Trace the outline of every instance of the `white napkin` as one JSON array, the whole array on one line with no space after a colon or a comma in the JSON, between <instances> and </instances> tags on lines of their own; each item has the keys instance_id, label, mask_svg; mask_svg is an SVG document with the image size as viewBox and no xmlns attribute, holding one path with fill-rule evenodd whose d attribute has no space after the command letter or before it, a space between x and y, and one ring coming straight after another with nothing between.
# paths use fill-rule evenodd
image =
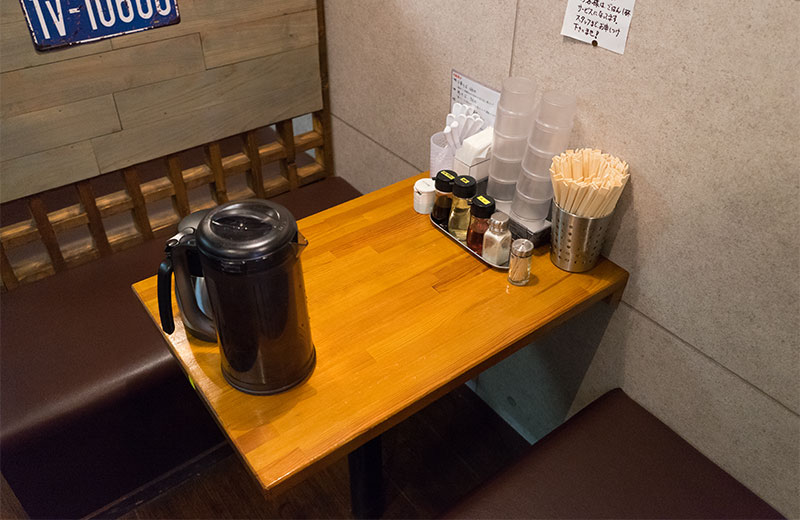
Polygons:
<instances>
[{"instance_id":1,"label":"white napkin","mask_svg":"<svg viewBox=\"0 0 800 520\"><path fill-rule=\"evenodd\" d=\"M476 164L487 158L491 149L493 138L493 127L487 127L487 128L473 135L465 140L460 148L456 152L455 157L468 166Z\"/></svg>"}]
</instances>

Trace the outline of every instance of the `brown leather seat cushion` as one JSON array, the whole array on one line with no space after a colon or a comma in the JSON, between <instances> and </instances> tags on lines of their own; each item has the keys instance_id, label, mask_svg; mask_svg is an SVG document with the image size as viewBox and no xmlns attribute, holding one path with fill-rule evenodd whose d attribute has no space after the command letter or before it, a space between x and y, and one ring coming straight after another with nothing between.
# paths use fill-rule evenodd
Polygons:
<instances>
[{"instance_id":1,"label":"brown leather seat cushion","mask_svg":"<svg viewBox=\"0 0 800 520\"><path fill-rule=\"evenodd\" d=\"M298 190L288 192L270 199L287 207L298 220L358 197L362 194L343 179L336 177L330 177L306 186Z\"/></svg>"},{"instance_id":2,"label":"brown leather seat cushion","mask_svg":"<svg viewBox=\"0 0 800 520\"><path fill-rule=\"evenodd\" d=\"M606 394L535 444L523 458L478 489L446 514L447 518L781 518L780 514L690 445L617 388Z\"/></svg>"},{"instance_id":3,"label":"brown leather seat cushion","mask_svg":"<svg viewBox=\"0 0 800 520\"><path fill-rule=\"evenodd\" d=\"M0 462L3 474L29 515L36 517L74 517L90 513L223 440L220 433L166 347L162 337L133 294L130 284L154 274L163 256L165 235L130 249L5 293L0 301L0 326L3 332L0 347ZM275 198L300 218L356 197L361 194L341 178L329 178Z\"/></svg>"}]
</instances>

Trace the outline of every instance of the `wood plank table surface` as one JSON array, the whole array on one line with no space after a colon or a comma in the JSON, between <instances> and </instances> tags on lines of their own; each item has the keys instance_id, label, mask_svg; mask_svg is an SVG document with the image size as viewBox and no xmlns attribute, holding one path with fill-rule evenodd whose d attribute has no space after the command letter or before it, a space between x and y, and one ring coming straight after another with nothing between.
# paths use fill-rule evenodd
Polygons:
<instances>
[{"instance_id":1,"label":"wood plank table surface","mask_svg":"<svg viewBox=\"0 0 800 520\"><path fill-rule=\"evenodd\" d=\"M299 229L310 242L302 256L312 335L317 353L317 366L308 381L287 392L271 396L252 396L234 389L222 378L218 345L187 337L180 319L176 319L174 334L165 335L170 348L228 438L265 491L281 490L359 447L418 410L601 299L619 299L629 274L605 258L587 274L570 274L555 267L549 260L548 246L537 248L533 259L531 283L523 288L507 284L506 273L487 267L433 227L427 215L417 214L412 207L412 185L422 175L396 183L299 221ZM134 284L134 290L158 327L156 276Z\"/></svg>"}]
</instances>

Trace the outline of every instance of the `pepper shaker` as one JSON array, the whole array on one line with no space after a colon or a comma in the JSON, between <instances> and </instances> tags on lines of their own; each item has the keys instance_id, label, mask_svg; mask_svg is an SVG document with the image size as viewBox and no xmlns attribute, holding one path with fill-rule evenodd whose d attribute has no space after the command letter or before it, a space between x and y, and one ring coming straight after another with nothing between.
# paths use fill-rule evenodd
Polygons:
<instances>
[{"instance_id":1,"label":"pepper shaker","mask_svg":"<svg viewBox=\"0 0 800 520\"><path fill-rule=\"evenodd\" d=\"M508 282L514 285L522 286L527 284L530 278L530 272L532 256L534 247L532 242L526 239L517 239L512 243L511 248L508 278Z\"/></svg>"}]
</instances>

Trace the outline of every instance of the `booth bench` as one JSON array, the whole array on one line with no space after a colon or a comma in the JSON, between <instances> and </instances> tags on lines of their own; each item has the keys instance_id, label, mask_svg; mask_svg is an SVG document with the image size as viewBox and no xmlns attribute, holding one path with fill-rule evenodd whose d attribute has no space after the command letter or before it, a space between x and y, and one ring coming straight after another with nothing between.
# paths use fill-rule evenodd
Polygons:
<instances>
[{"instance_id":1,"label":"booth bench","mask_svg":"<svg viewBox=\"0 0 800 520\"><path fill-rule=\"evenodd\" d=\"M617 388L598 399L535 444L515 463L503 470L451 509L445 518L679 518L684 519L783 518L780 514Z\"/></svg>"},{"instance_id":2,"label":"booth bench","mask_svg":"<svg viewBox=\"0 0 800 520\"><path fill-rule=\"evenodd\" d=\"M0 440L2 473L31 517L84 517L222 443L223 437L131 291L130 284L153 274L162 258L165 239L175 229L167 229L138 246L4 293L1 303L2 346L0 372L3 422ZM607 393L533 446L526 455L478 489L447 513L447 518L781 518L780 514L708 459L619 389ZM343 179L331 177L273 198L289 209L299 219L360 195Z\"/></svg>"},{"instance_id":3,"label":"booth bench","mask_svg":"<svg viewBox=\"0 0 800 520\"><path fill-rule=\"evenodd\" d=\"M174 225L139 245L17 288L1 296L2 347L0 368L2 424L0 432L0 457L3 475L30 517L67 518L86 516L223 442L222 435L132 292L130 284L156 273L167 239L175 230ZM359 196L359 192L341 178L329 177L271 199L285 206L299 219Z\"/></svg>"}]
</instances>

